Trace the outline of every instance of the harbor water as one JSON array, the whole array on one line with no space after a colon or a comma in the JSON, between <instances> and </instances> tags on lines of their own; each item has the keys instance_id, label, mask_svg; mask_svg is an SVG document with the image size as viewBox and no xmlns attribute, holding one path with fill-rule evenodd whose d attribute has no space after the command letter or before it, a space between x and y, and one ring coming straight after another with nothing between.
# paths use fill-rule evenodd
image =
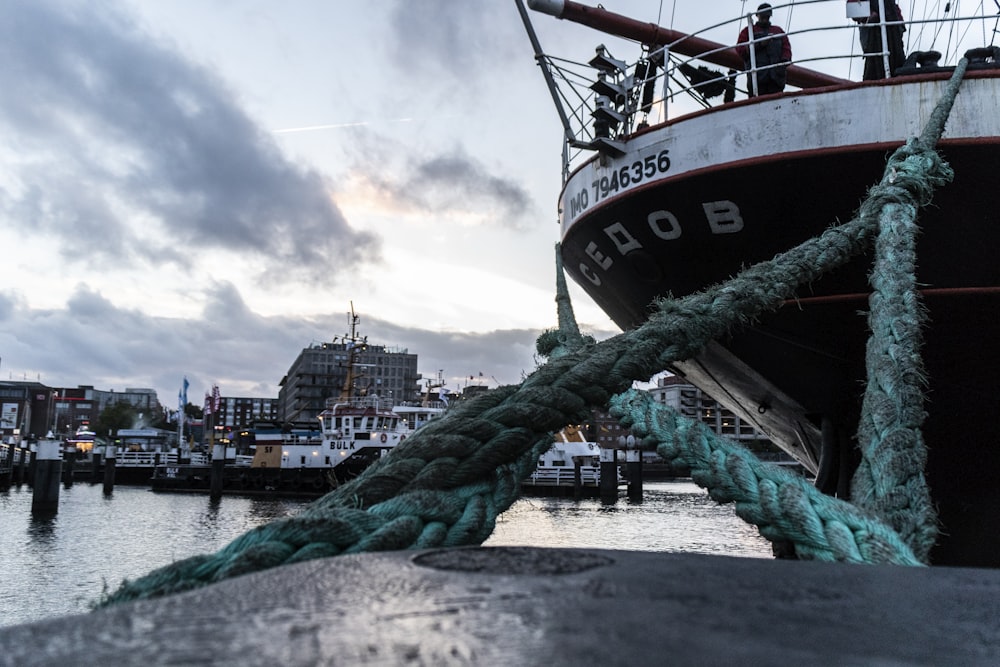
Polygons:
<instances>
[{"instance_id":1,"label":"harbor water","mask_svg":"<svg viewBox=\"0 0 1000 667\"><path fill-rule=\"evenodd\" d=\"M0 493L0 627L71 614L87 612L105 589L114 590L123 579L133 579L181 558L214 551L253 527L296 513L303 501L225 497L215 503L205 495L163 494L136 487L118 487L107 497L101 485L77 484L61 491L58 515L50 519L34 519L31 515L32 490L24 485ZM629 502L623 494L616 504L603 504L599 501L524 497L501 516L487 545L600 548L668 552L685 552L771 558L771 547L754 529L737 518L731 505L719 506L691 481L647 483L642 503Z\"/></svg>"}]
</instances>

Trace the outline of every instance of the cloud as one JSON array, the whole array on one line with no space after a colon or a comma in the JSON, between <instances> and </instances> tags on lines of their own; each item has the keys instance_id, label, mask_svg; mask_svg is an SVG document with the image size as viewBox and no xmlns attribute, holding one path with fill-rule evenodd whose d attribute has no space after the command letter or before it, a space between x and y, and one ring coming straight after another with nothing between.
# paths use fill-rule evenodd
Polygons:
<instances>
[{"instance_id":1,"label":"cloud","mask_svg":"<svg viewBox=\"0 0 1000 667\"><path fill-rule=\"evenodd\" d=\"M464 224L485 224L520 230L527 229L537 212L533 198L525 187L515 179L495 174L489 167L458 146L427 153L409 152L401 149L395 141L363 129L352 144L354 155L350 174L356 186L373 191L372 199L380 206L394 211L432 213L439 218L460 218Z\"/></svg>"},{"instance_id":2,"label":"cloud","mask_svg":"<svg viewBox=\"0 0 1000 667\"><path fill-rule=\"evenodd\" d=\"M19 301L18 297L12 293L4 292L0 292L0 322L5 322L12 318Z\"/></svg>"},{"instance_id":3,"label":"cloud","mask_svg":"<svg viewBox=\"0 0 1000 667\"><path fill-rule=\"evenodd\" d=\"M448 85L458 81L467 97L472 97L478 85L477 77L494 76L503 69L502 64L510 58L523 57L526 40L522 32L515 37L503 31L506 26L520 27L520 23L508 20L512 9L510 3L488 2L455 2L451 0L396 0L389 22L390 36L386 43L397 66L406 71L417 71L432 67L449 77Z\"/></svg>"},{"instance_id":4,"label":"cloud","mask_svg":"<svg viewBox=\"0 0 1000 667\"><path fill-rule=\"evenodd\" d=\"M188 397L197 396L216 382L228 396L278 397L279 383L303 348L344 333L346 320L342 311L309 317L261 316L248 309L237 289L227 282L208 286L203 315L193 319L155 317L133 309L118 308L101 293L84 284L78 284L65 309L30 309L15 295L0 293L0 315L5 323L0 333L4 379L40 381L56 388L90 385L100 389L155 388L162 403L172 405L182 378L186 375L191 383ZM476 333L432 331L405 327L361 313L361 332L370 342L418 354L418 370L429 379L442 370L451 387L458 388L463 378L481 373L489 385L517 383L536 368L535 342L540 330L512 329Z\"/></svg>"},{"instance_id":5,"label":"cloud","mask_svg":"<svg viewBox=\"0 0 1000 667\"><path fill-rule=\"evenodd\" d=\"M0 130L6 138L0 140L0 225L28 228L56 238L64 258L113 259L120 266L193 264L201 252L218 249L255 261L245 263L267 279L329 281L333 272L348 273L361 262L378 260L380 242L373 234L352 230L331 198L328 184L318 172L293 163L283 156L269 133L261 130L241 109L233 92L207 69L182 58L144 33L128 16L105 4L97 12L87 3L36 1L7 5L0 27L0 89Z\"/></svg>"}]
</instances>

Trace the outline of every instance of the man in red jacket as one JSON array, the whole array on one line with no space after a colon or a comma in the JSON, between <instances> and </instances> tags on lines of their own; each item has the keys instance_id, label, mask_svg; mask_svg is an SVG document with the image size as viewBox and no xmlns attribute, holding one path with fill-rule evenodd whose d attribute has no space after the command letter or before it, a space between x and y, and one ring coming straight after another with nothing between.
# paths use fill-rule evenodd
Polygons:
<instances>
[{"instance_id":1,"label":"man in red jacket","mask_svg":"<svg viewBox=\"0 0 1000 667\"><path fill-rule=\"evenodd\" d=\"M770 24L772 13L770 4L764 3L758 6L756 14L757 20L753 27L754 63L751 59L751 54L747 27L743 28L738 37L736 51L741 57L748 72L748 97L779 92L784 90L786 79L785 70L792 57L791 47L787 36L781 28ZM754 64L757 69L750 73Z\"/></svg>"}]
</instances>

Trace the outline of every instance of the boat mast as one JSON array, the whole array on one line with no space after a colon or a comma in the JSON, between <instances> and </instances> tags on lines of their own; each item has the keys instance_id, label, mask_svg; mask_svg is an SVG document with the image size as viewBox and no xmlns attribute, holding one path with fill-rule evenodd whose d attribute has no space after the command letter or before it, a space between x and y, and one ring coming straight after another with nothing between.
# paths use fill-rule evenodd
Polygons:
<instances>
[{"instance_id":1,"label":"boat mast","mask_svg":"<svg viewBox=\"0 0 1000 667\"><path fill-rule=\"evenodd\" d=\"M349 402L351 398L351 394L355 377L356 355L359 347L363 346L366 340L361 340L360 343L356 333L356 329L359 319L354 310L353 305L353 301L351 301L351 310L349 314L350 333L342 337L347 351L347 373L342 387L341 402Z\"/></svg>"},{"instance_id":2,"label":"boat mast","mask_svg":"<svg viewBox=\"0 0 1000 667\"><path fill-rule=\"evenodd\" d=\"M731 46L665 28L653 23L645 23L608 11L601 7L592 7L570 0L527 0L528 6L535 11L584 25L606 33L655 47L668 46L670 52L700 59L710 63L740 71L745 67L743 61ZM796 65L791 65L786 69L787 83L800 88L810 88L846 84L846 80Z\"/></svg>"}]
</instances>

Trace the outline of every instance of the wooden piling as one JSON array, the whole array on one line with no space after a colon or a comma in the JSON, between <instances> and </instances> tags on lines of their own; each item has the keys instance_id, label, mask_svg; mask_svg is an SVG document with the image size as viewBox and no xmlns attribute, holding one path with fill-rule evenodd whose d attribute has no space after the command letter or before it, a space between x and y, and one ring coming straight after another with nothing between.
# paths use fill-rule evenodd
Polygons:
<instances>
[{"instance_id":1,"label":"wooden piling","mask_svg":"<svg viewBox=\"0 0 1000 667\"><path fill-rule=\"evenodd\" d=\"M29 445L29 449L25 450L26 462L23 479L28 486L33 486L34 484L35 471L37 464L37 450L33 451L30 449L31 445ZM36 439L35 443L36 449L37 447L38 441Z\"/></svg>"},{"instance_id":2,"label":"wooden piling","mask_svg":"<svg viewBox=\"0 0 1000 667\"><path fill-rule=\"evenodd\" d=\"M19 447L19 456L17 472L15 474L15 482L19 485L26 483L28 481L30 469L29 462L31 457L31 453L29 449L25 447Z\"/></svg>"},{"instance_id":3,"label":"wooden piling","mask_svg":"<svg viewBox=\"0 0 1000 667\"><path fill-rule=\"evenodd\" d=\"M33 473L32 515L41 517L54 516L58 511L59 489L62 464L60 442L55 440L44 440L38 441Z\"/></svg>"},{"instance_id":4,"label":"wooden piling","mask_svg":"<svg viewBox=\"0 0 1000 667\"><path fill-rule=\"evenodd\" d=\"M222 495L225 460L225 444L217 444L213 446L210 489L210 499L215 500L220 499Z\"/></svg>"},{"instance_id":5,"label":"wooden piling","mask_svg":"<svg viewBox=\"0 0 1000 667\"><path fill-rule=\"evenodd\" d=\"M116 469L117 447L114 445L108 444L105 449L104 477L103 478L103 491L105 495L109 495L113 493Z\"/></svg>"},{"instance_id":6,"label":"wooden piling","mask_svg":"<svg viewBox=\"0 0 1000 667\"><path fill-rule=\"evenodd\" d=\"M99 482L103 479L102 456L101 453L97 452L96 448L92 451L91 472L91 483L95 484Z\"/></svg>"},{"instance_id":7,"label":"wooden piling","mask_svg":"<svg viewBox=\"0 0 1000 667\"><path fill-rule=\"evenodd\" d=\"M63 461L63 466L61 474L62 482L66 488L70 488L73 484L74 469L78 453L75 449L67 452Z\"/></svg>"},{"instance_id":8,"label":"wooden piling","mask_svg":"<svg viewBox=\"0 0 1000 667\"><path fill-rule=\"evenodd\" d=\"M602 449L600 457L600 473L599 492L602 503L616 503L618 495L618 474L617 449Z\"/></svg>"},{"instance_id":9,"label":"wooden piling","mask_svg":"<svg viewBox=\"0 0 1000 667\"><path fill-rule=\"evenodd\" d=\"M627 495L630 500L635 501L641 501L643 495L641 451L633 446L633 447L626 450L626 470L628 479L627 486ZM634 440L633 436L629 436L630 439Z\"/></svg>"},{"instance_id":10,"label":"wooden piling","mask_svg":"<svg viewBox=\"0 0 1000 667\"><path fill-rule=\"evenodd\" d=\"M4 462L5 466L3 470L3 477L0 481L0 488L9 488L13 483L15 467L16 467L16 458L17 448L13 442L6 445L5 454L6 458Z\"/></svg>"}]
</instances>

